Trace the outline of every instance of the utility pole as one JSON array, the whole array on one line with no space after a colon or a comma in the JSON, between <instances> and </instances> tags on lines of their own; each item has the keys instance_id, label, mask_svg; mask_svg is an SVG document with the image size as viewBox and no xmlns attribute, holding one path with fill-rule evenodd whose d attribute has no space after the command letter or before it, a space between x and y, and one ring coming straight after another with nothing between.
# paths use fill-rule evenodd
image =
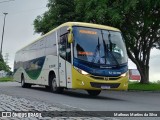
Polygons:
<instances>
[{"instance_id":1,"label":"utility pole","mask_svg":"<svg viewBox=\"0 0 160 120\"><path fill-rule=\"evenodd\" d=\"M2 49L3 41L4 33L5 23L6 15L9 13L3 13L4 15L4 21L2 34L2 35L1 48L1 52L0 50L1 54L2 56Z\"/></svg>"},{"instance_id":2,"label":"utility pole","mask_svg":"<svg viewBox=\"0 0 160 120\"><path fill-rule=\"evenodd\" d=\"M6 1L1 1L0 3L2 3L14 1L15 0L10 0Z\"/></svg>"}]
</instances>

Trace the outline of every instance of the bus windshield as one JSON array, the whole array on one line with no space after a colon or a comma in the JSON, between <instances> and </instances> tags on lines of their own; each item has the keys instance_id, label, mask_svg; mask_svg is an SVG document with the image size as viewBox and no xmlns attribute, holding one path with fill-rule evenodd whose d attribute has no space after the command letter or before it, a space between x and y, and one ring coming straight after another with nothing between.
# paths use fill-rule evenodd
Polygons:
<instances>
[{"instance_id":1,"label":"bus windshield","mask_svg":"<svg viewBox=\"0 0 160 120\"><path fill-rule=\"evenodd\" d=\"M120 32L118 31L103 30L99 29L83 27L73 27L74 41L74 57L80 60L81 60L97 64L100 64L112 66L112 65L117 66L122 64L127 63L127 57L126 48Z\"/></svg>"}]
</instances>

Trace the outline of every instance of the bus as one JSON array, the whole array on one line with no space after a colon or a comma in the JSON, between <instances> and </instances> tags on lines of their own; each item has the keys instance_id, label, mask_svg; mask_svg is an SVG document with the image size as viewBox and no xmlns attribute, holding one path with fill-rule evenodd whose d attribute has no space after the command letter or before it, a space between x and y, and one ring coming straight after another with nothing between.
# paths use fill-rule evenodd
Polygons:
<instances>
[{"instance_id":1,"label":"bus","mask_svg":"<svg viewBox=\"0 0 160 120\"><path fill-rule=\"evenodd\" d=\"M14 80L21 83L22 88L30 87L33 85L42 85L49 89L55 93L61 93L65 89L77 89L86 90L90 96L95 96L99 95L102 90L124 90L124 91L128 89L128 60L125 43L120 30L116 28L97 24L78 22L68 22L59 26L23 48L16 52L14 64Z\"/></svg>"}]
</instances>

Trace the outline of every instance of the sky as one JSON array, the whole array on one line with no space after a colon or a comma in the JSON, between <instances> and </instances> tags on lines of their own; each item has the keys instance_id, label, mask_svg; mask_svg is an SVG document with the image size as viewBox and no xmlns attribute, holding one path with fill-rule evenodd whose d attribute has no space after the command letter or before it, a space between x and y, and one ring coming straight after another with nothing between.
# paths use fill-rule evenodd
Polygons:
<instances>
[{"instance_id":1,"label":"sky","mask_svg":"<svg viewBox=\"0 0 160 120\"><path fill-rule=\"evenodd\" d=\"M15 0L8 2L2 2L5 1L10 1L8 0L0 0L0 41L1 43L2 35L3 24L4 19L4 15L3 13L7 12L8 14L6 17L6 21L3 41L3 56L5 56L7 52L8 54L9 52L9 66L13 69L14 56L15 56L16 51L20 49L24 46L28 44L39 37L40 35L34 33L34 29L33 22L35 18L39 15L42 15L47 9L46 5L47 5L48 0Z\"/></svg>"},{"instance_id":2,"label":"sky","mask_svg":"<svg viewBox=\"0 0 160 120\"><path fill-rule=\"evenodd\" d=\"M39 37L40 37L40 34L38 34L34 33L34 29L33 22L35 18L39 15L42 15L46 10L47 12L47 7L46 7L48 0L0 0L0 42L1 42L4 16L3 12L7 12L8 14L6 17L6 23L5 27L4 36L3 41L4 39L3 46L3 52L4 60L7 52L9 55L8 59L8 64L12 69L13 70L14 59L16 51L17 51L23 47L30 43ZM151 53L150 66L150 81L155 81L160 80L160 50L152 49ZM135 64L130 61L132 60L129 60L129 69L136 69L136 68ZM6 2L9 1L11 2Z\"/></svg>"}]
</instances>

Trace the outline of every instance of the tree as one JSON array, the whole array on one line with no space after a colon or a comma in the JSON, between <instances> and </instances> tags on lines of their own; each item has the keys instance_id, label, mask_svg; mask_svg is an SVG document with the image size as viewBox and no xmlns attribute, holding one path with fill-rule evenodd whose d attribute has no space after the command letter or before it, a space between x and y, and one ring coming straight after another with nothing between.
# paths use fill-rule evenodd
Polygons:
<instances>
[{"instance_id":1,"label":"tree","mask_svg":"<svg viewBox=\"0 0 160 120\"><path fill-rule=\"evenodd\" d=\"M149 83L149 70L150 50L154 47L155 43L157 44L160 39L160 35L158 35L159 30L160 26L160 1L152 0L122 0L124 1L116 0L71 0L70 2L61 0L49 0L48 6L49 10L42 16L38 16L34 23L35 27L35 31L43 34L47 32L51 29L67 21L78 21L89 22L113 26L120 28L123 34L127 48L127 52L129 57L136 65L140 73L141 77L141 83ZM67 3L74 3L71 5Z\"/></svg>"},{"instance_id":2,"label":"tree","mask_svg":"<svg viewBox=\"0 0 160 120\"><path fill-rule=\"evenodd\" d=\"M156 47L154 48L160 49L160 39L159 41L155 43L153 47ZM159 35L160 35L160 34L159 33Z\"/></svg>"},{"instance_id":3,"label":"tree","mask_svg":"<svg viewBox=\"0 0 160 120\"><path fill-rule=\"evenodd\" d=\"M0 71L4 69L4 63L3 65L4 61L2 55L0 53Z\"/></svg>"},{"instance_id":4,"label":"tree","mask_svg":"<svg viewBox=\"0 0 160 120\"><path fill-rule=\"evenodd\" d=\"M7 65L6 64L3 59L3 57L0 53L0 71L3 70L7 72L11 72L10 71L11 68Z\"/></svg>"},{"instance_id":5,"label":"tree","mask_svg":"<svg viewBox=\"0 0 160 120\"><path fill-rule=\"evenodd\" d=\"M160 2L158 1L150 0L146 0L145 2L142 0L135 0L134 2L130 1L124 1L126 2L121 4L123 5L127 4L131 7L128 8L128 6L123 6L124 8L119 14L124 17L123 18L124 22L119 26L124 34L124 37L126 41L128 55L131 60L136 64L138 70L139 70L141 77L141 83L149 83L149 69L150 51L154 44L160 40L160 36L158 34L160 26ZM125 9L128 9L126 12ZM120 8L118 9L123 9L121 8Z\"/></svg>"},{"instance_id":6,"label":"tree","mask_svg":"<svg viewBox=\"0 0 160 120\"><path fill-rule=\"evenodd\" d=\"M44 34L61 24L65 22L72 21L73 21L76 16L75 15L74 8L75 10L75 4L74 0L49 0L48 5L47 3L48 10L49 11L47 11L41 16L36 16L38 17L34 20L34 24L35 32L38 33Z\"/></svg>"},{"instance_id":7,"label":"tree","mask_svg":"<svg viewBox=\"0 0 160 120\"><path fill-rule=\"evenodd\" d=\"M114 26L121 29L122 32L124 36L127 47L127 50L129 58L135 63L141 75L141 83L149 83L149 67L150 53L151 49L156 42L158 45L160 39L160 35L158 35L160 26L160 1L148 0L133 0L135 1L125 0L121 1L117 0L112 1L106 0L89 0L87 1L86 1L85 5L81 7L78 11L80 11L83 7L83 11L85 11L85 15L83 19L88 22L98 23L108 25Z\"/></svg>"},{"instance_id":8,"label":"tree","mask_svg":"<svg viewBox=\"0 0 160 120\"><path fill-rule=\"evenodd\" d=\"M0 52L0 61L4 61L3 58L2 54Z\"/></svg>"}]
</instances>

